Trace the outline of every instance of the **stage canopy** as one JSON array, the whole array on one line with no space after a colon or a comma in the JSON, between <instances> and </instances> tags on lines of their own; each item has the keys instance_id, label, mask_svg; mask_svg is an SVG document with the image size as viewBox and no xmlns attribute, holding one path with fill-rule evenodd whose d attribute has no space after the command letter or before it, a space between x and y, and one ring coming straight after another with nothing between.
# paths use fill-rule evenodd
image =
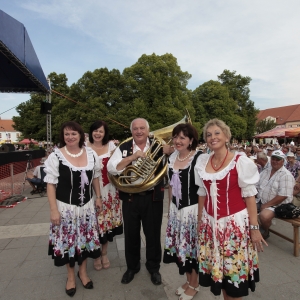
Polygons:
<instances>
[{"instance_id":1,"label":"stage canopy","mask_svg":"<svg viewBox=\"0 0 300 300\"><path fill-rule=\"evenodd\" d=\"M300 128L275 128L271 130L270 130L254 136L254 138L262 138L287 137L295 137L299 135L300 133Z\"/></svg>"},{"instance_id":2,"label":"stage canopy","mask_svg":"<svg viewBox=\"0 0 300 300\"><path fill-rule=\"evenodd\" d=\"M0 11L0 92L11 92L15 93L28 92L50 93L50 89L34 49L24 25L1 10Z\"/></svg>"}]
</instances>

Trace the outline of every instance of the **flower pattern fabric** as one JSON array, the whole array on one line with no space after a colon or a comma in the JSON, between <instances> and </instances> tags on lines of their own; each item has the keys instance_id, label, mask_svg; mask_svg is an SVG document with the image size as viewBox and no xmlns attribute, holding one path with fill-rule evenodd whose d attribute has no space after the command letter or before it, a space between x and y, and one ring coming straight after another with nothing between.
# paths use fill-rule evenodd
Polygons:
<instances>
[{"instance_id":1,"label":"flower pattern fabric","mask_svg":"<svg viewBox=\"0 0 300 300\"><path fill-rule=\"evenodd\" d=\"M87 164L85 167L74 167L63 155L58 148L50 155L45 163L45 169L46 175L44 181L56 185L56 204L61 217L61 221L60 225L56 225L50 224L49 243L48 254L52 256L55 266L61 266L68 264L74 268L76 260L79 265L88 257L95 258L100 257L100 245L97 220L93 197L92 181L100 175L100 167L98 158L90 148L86 148Z\"/></svg>"},{"instance_id":2,"label":"flower pattern fabric","mask_svg":"<svg viewBox=\"0 0 300 300\"><path fill-rule=\"evenodd\" d=\"M176 200L170 202L169 217L166 231L164 255L163 259L164 263L170 263L175 262L179 268L179 272L182 276L185 272L191 273L194 269L198 274L197 248L198 244L197 222L198 218L198 204L197 187L194 182L194 166L198 157L199 152L196 157L196 153L191 157L187 166L181 170L174 170L173 167L177 154L175 151L169 158L169 177L172 173L172 179L170 182L170 186L172 186L172 193ZM195 197L189 197L194 193L195 193ZM173 187L175 191L173 193Z\"/></svg>"},{"instance_id":3,"label":"flower pattern fabric","mask_svg":"<svg viewBox=\"0 0 300 300\"><path fill-rule=\"evenodd\" d=\"M110 153L116 148L112 141L110 142L108 152L104 154L99 156L99 160L101 165L101 171L99 179L100 183L101 196L102 196L103 209L101 213L97 213L97 219L99 227L100 243L104 244L108 241L112 242L115 235L119 235L123 233L123 221L122 210L120 201L119 197L119 193L115 186L109 182L107 171L107 164L110 157Z\"/></svg>"},{"instance_id":4,"label":"flower pattern fabric","mask_svg":"<svg viewBox=\"0 0 300 300\"><path fill-rule=\"evenodd\" d=\"M74 266L76 259L80 265L86 255L82 255L85 251L92 252L100 248L100 244L98 234L98 229L95 211L93 201L89 201L84 207L80 208L79 213L77 208L73 205L66 204L58 201L58 208L61 214L61 222L60 226L51 224L50 227L49 243L51 247L51 250L49 254L52 254L53 258L61 258L62 261L69 262L70 266Z\"/></svg>"},{"instance_id":5,"label":"flower pattern fabric","mask_svg":"<svg viewBox=\"0 0 300 300\"><path fill-rule=\"evenodd\" d=\"M258 257L257 252L253 247L251 240L249 226L249 215L243 197L255 196L256 192L255 185L259 178L257 167L246 157L240 156L236 154L228 166L219 172L215 173L208 173L205 171L207 163L209 163L210 155L202 155L195 169L196 176L195 179L199 186L198 194L206 197L202 214L198 243L199 243L199 252L198 256L199 268L199 284L206 287L210 286L212 293L217 296L221 294L222 289L226 290L227 295L233 297L242 297L248 295L249 289L254 292L255 288L255 282L259 281ZM233 206L241 203L244 205L236 206L240 209L235 211ZM220 191L220 186L224 187Z\"/></svg>"}]
</instances>

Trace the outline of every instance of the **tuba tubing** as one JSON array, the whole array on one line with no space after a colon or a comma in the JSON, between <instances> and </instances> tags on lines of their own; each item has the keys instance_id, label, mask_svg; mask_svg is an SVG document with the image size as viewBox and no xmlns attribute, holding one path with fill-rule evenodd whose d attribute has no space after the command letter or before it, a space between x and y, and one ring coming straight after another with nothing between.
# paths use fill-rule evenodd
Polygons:
<instances>
[{"instance_id":1,"label":"tuba tubing","mask_svg":"<svg viewBox=\"0 0 300 300\"><path fill-rule=\"evenodd\" d=\"M175 126L182 123L191 123L191 121L187 110L186 109L187 115L182 120L174 124L150 133L154 136L152 143L148 150L146 152L146 158L138 158L134 164L128 165L120 175L112 175L108 173L108 177L111 183L119 190L126 193L139 193L151 189L164 179L167 169L167 160L164 154L157 156L165 144L171 143L171 135ZM126 142L132 140L132 137L122 142L119 146ZM167 143L162 139L170 138L168 143ZM157 173L158 167L163 164L161 168Z\"/></svg>"}]
</instances>

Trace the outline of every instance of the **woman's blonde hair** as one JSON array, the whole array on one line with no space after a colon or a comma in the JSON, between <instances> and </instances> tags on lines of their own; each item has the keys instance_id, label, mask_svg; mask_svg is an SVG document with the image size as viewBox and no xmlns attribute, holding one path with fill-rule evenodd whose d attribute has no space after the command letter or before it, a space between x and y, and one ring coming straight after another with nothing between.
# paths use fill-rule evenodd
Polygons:
<instances>
[{"instance_id":1,"label":"woman's blonde hair","mask_svg":"<svg viewBox=\"0 0 300 300\"><path fill-rule=\"evenodd\" d=\"M228 142L230 142L231 136L231 132L229 126L226 125L224 121L220 120L215 118L210 120L204 125L203 130L203 138L206 142L206 139L207 129L212 126L214 126L214 125L219 127L228 139Z\"/></svg>"}]
</instances>

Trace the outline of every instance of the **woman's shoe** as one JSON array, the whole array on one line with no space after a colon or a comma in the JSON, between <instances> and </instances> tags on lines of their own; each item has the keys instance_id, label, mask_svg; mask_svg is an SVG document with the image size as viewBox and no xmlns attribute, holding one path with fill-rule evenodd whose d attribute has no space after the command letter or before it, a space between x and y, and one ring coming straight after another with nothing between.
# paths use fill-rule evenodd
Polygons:
<instances>
[{"instance_id":1,"label":"woman's shoe","mask_svg":"<svg viewBox=\"0 0 300 300\"><path fill-rule=\"evenodd\" d=\"M107 252L103 253L105 252L102 252L102 259L101 257L102 264L104 269L108 269L110 266L110 261L109 261L107 256ZM103 257L106 257L106 262L103 261Z\"/></svg>"},{"instance_id":2,"label":"woman's shoe","mask_svg":"<svg viewBox=\"0 0 300 300\"><path fill-rule=\"evenodd\" d=\"M76 291L76 285L75 288L68 289L66 288L65 290L67 295L71 297L73 297L75 295ZM68 282L68 279L67 280Z\"/></svg>"},{"instance_id":3,"label":"woman's shoe","mask_svg":"<svg viewBox=\"0 0 300 300\"><path fill-rule=\"evenodd\" d=\"M176 290L175 294L178 296L182 295L185 291L186 290L181 287L183 286L181 286ZM186 283L189 285L189 284L188 280Z\"/></svg>"},{"instance_id":4,"label":"woman's shoe","mask_svg":"<svg viewBox=\"0 0 300 300\"><path fill-rule=\"evenodd\" d=\"M93 262L94 268L95 270L99 271L103 268L102 265L101 257L100 257L96 259L94 259L94 264Z\"/></svg>"},{"instance_id":5,"label":"woman's shoe","mask_svg":"<svg viewBox=\"0 0 300 300\"><path fill-rule=\"evenodd\" d=\"M189 288L194 290L197 292L192 296L190 295L186 295L184 291L179 298L179 300L189 300L193 299L196 294L200 291L200 285L197 286L199 287L193 287L189 285Z\"/></svg>"},{"instance_id":6,"label":"woman's shoe","mask_svg":"<svg viewBox=\"0 0 300 300\"><path fill-rule=\"evenodd\" d=\"M77 274L79 279L80 279L81 282L84 288L89 289L93 289L93 284L92 280L91 280L84 285L80 277L79 272L78 270L78 274Z\"/></svg>"}]
</instances>

